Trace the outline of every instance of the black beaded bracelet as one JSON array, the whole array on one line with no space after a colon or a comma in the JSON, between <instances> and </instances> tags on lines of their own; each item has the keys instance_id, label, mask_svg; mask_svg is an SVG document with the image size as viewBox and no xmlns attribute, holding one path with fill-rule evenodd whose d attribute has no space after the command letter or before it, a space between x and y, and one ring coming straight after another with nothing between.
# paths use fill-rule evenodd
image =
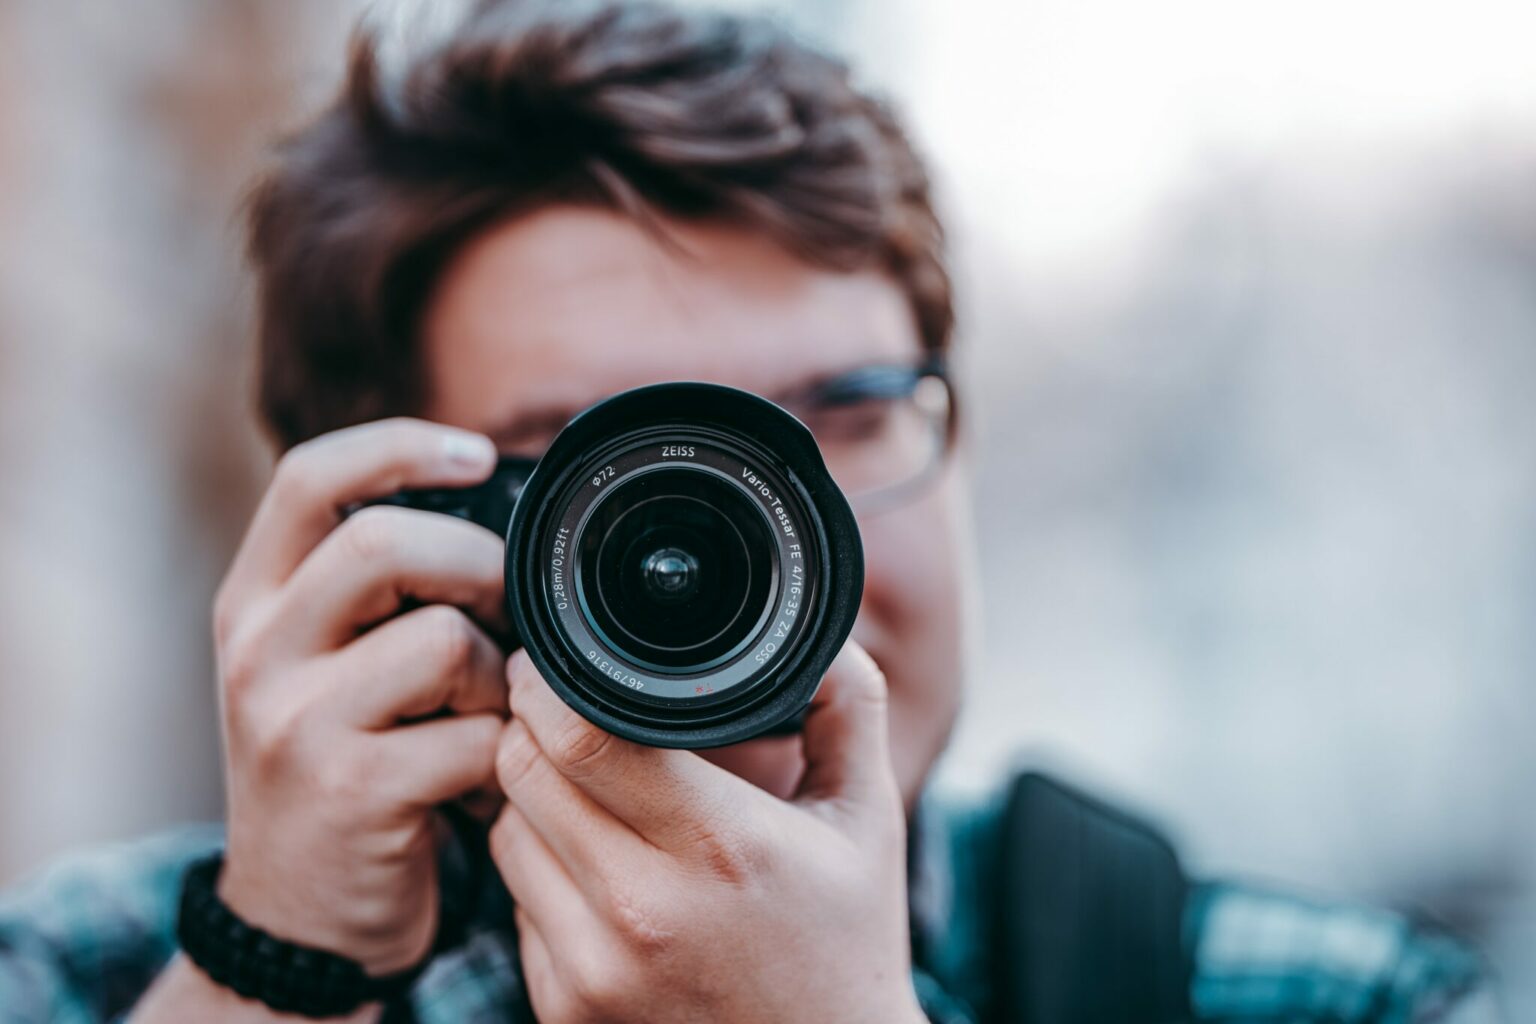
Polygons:
<instances>
[{"instance_id":1,"label":"black beaded bracelet","mask_svg":"<svg viewBox=\"0 0 1536 1024\"><path fill-rule=\"evenodd\" d=\"M216 983L280 1012L318 1018L343 1016L371 1002L387 1002L404 995L431 960L431 953L413 968L381 977L370 977L360 963L338 954L282 940L241 920L218 896L216 887L223 860L221 853L193 862L184 877L177 928L178 941L188 957Z\"/></svg>"}]
</instances>

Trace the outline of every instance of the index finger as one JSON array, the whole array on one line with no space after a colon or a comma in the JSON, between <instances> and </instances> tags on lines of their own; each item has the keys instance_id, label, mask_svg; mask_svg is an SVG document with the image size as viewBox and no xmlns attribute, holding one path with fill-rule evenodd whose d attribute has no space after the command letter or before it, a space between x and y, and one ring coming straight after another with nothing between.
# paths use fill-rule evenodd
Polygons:
<instances>
[{"instance_id":1,"label":"index finger","mask_svg":"<svg viewBox=\"0 0 1536 1024\"><path fill-rule=\"evenodd\" d=\"M796 796L796 803L860 809L871 802L898 796L890 755L887 716L888 693L884 674L863 647L849 638L833 661L809 707L803 727L803 747L806 765Z\"/></svg>"},{"instance_id":2,"label":"index finger","mask_svg":"<svg viewBox=\"0 0 1536 1024\"><path fill-rule=\"evenodd\" d=\"M494 467L497 452L491 441L480 434L427 421L401 417L345 428L299 444L282 456L229 572L225 588L236 595L280 585L340 520L344 506L391 493L407 487L468 486L484 480Z\"/></svg>"},{"instance_id":3,"label":"index finger","mask_svg":"<svg viewBox=\"0 0 1536 1024\"><path fill-rule=\"evenodd\" d=\"M724 822L736 817L747 802L765 797L757 788L689 751L644 746L606 732L573 711L547 684L522 648L508 660L507 672L512 716L523 723L546 758L558 772L655 846L678 853L699 842L701 822Z\"/></svg>"}]
</instances>

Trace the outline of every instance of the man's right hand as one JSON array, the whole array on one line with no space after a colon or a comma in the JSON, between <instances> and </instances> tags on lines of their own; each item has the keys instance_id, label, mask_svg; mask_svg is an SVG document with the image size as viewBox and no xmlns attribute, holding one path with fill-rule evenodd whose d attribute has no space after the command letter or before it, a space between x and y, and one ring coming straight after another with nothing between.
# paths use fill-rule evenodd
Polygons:
<instances>
[{"instance_id":1,"label":"man's right hand","mask_svg":"<svg viewBox=\"0 0 1536 1024\"><path fill-rule=\"evenodd\" d=\"M410 487L473 485L490 475L497 452L479 435L417 420L395 419L341 430L295 447L282 459L215 602L214 619L227 765L228 837L220 895L240 917L278 937L351 957L376 976L408 968L428 953L439 917L433 806L494 783L494 757L507 706L503 653L487 632L504 622L503 545L490 531L448 516L390 507L370 507L342 520L346 505ZM421 606L399 614L404 601Z\"/></svg>"}]
</instances>

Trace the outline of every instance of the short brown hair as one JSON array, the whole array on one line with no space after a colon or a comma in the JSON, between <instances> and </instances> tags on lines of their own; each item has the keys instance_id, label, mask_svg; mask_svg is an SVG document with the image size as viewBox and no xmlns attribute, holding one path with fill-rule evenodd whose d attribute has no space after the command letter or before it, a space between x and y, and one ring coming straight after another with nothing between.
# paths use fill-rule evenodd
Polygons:
<instances>
[{"instance_id":1,"label":"short brown hair","mask_svg":"<svg viewBox=\"0 0 1536 1024\"><path fill-rule=\"evenodd\" d=\"M361 31L354 39L347 75L335 100L283 144L250 198L249 251L258 282L260 412L281 448L344 425L416 410L426 394L417 337L421 312L446 261L475 233L521 211L559 202L606 206L645 219L654 210L673 217L723 219L766 231L804 260L839 270L883 266L906 291L924 347L941 351L951 340L953 310L942 237L925 169L887 105L851 85L848 68L765 19L620 0L485 0L439 45L413 56L397 80L380 74L376 43Z\"/></svg>"}]
</instances>

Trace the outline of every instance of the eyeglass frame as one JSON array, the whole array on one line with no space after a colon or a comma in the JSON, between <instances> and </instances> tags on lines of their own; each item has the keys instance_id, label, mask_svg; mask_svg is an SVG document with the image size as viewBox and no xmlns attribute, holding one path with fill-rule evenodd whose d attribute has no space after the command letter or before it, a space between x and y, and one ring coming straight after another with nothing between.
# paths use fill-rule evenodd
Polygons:
<instances>
[{"instance_id":1,"label":"eyeglass frame","mask_svg":"<svg viewBox=\"0 0 1536 1024\"><path fill-rule=\"evenodd\" d=\"M774 401L794 414L796 404L806 408L818 402L826 404L846 404L866 398L911 398L925 378L934 378L944 386L946 398L945 421L940 445L925 467L916 475L891 485L861 494L847 496L858 512L869 514L897 507L909 500L932 482L953 453L958 438L959 422L958 394L946 353L932 350L914 363L873 363L843 371L775 397ZM852 397L842 397L839 403L828 402L828 397L836 394L839 387L848 387L850 380L860 375L868 376L875 373L900 373L903 384L899 390L891 388L880 391L853 392Z\"/></svg>"},{"instance_id":2,"label":"eyeglass frame","mask_svg":"<svg viewBox=\"0 0 1536 1024\"><path fill-rule=\"evenodd\" d=\"M774 400L793 415L793 405L823 401L858 375L899 373L905 383L899 390L885 389L890 397L911 397L923 379L932 377L944 384L947 401L944 434L939 449L920 472L894 485L847 497L857 513L867 515L897 507L931 483L952 453L957 439L959 418L957 394L944 353L934 351L914 364L875 363L849 369L803 386ZM365 504L395 505L441 512L482 524L494 532L508 519L524 485L544 454L532 455L502 455L488 480L474 488L414 489L348 507L348 513ZM856 393L844 402L879 396L877 392Z\"/></svg>"}]
</instances>

